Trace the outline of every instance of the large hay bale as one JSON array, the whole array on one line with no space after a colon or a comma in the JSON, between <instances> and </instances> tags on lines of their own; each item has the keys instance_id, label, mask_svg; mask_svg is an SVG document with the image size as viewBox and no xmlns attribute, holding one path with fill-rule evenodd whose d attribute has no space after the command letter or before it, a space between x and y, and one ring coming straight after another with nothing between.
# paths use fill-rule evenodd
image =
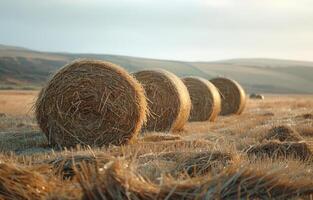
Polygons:
<instances>
[{"instance_id":1,"label":"large hay bale","mask_svg":"<svg viewBox=\"0 0 313 200\"><path fill-rule=\"evenodd\" d=\"M192 104L192 106L189 120L192 121L214 121L217 117L219 114L221 110L221 98L217 89L212 83L207 80L204 79L199 77L186 77L182 79L186 86L189 92Z\"/></svg>"},{"instance_id":2,"label":"large hay bale","mask_svg":"<svg viewBox=\"0 0 313 200\"><path fill-rule=\"evenodd\" d=\"M144 130L149 131L180 131L188 120L190 113L191 106L191 102L189 94L187 89L183 82L175 75L165 70L158 69L156 70L148 70L140 71L134 74L135 78L142 84L145 90L146 95L148 99L148 105L150 109L151 114L148 118L147 123Z\"/></svg>"},{"instance_id":3,"label":"large hay bale","mask_svg":"<svg viewBox=\"0 0 313 200\"><path fill-rule=\"evenodd\" d=\"M246 104L246 95L244 90L240 85L240 84L233 80L219 77L220 78L215 78L209 81L212 83L216 86L221 96L222 102L221 116L222 115L237 114L241 114L243 111Z\"/></svg>"},{"instance_id":4,"label":"large hay bale","mask_svg":"<svg viewBox=\"0 0 313 200\"><path fill-rule=\"evenodd\" d=\"M55 74L46 86L41 90L35 106L36 110L36 117L39 125L48 138L49 144L61 146L74 146L78 144L95 146L110 145L108 144L119 145L126 143L137 135L146 119L147 103L142 86L130 75L124 70L113 63L91 60L79 60L65 66Z\"/></svg>"}]
</instances>

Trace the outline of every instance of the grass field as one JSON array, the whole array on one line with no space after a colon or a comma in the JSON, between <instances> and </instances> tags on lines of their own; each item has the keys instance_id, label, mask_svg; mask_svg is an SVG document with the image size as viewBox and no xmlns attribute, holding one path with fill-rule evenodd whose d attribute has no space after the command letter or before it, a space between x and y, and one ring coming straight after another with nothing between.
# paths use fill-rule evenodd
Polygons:
<instances>
[{"instance_id":1,"label":"grass field","mask_svg":"<svg viewBox=\"0 0 313 200\"><path fill-rule=\"evenodd\" d=\"M7 115L16 116L28 115L32 115L33 113L32 107L36 99L36 95L39 93L37 91L17 90L0 90L0 105L1 105L0 109L0 113L3 113Z\"/></svg>"},{"instance_id":2,"label":"grass field","mask_svg":"<svg viewBox=\"0 0 313 200\"><path fill-rule=\"evenodd\" d=\"M218 117L217 122L200 122L188 123L183 131L178 133L148 133L140 137L128 145L119 147L95 148L80 147L63 150L49 147L43 133L39 130L31 110L32 104L36 98L37 91L0 91L0 197L10 199L168 199L313 199L313 193L313 145L313 95L265 95L265 100L249 100L246 108L242 115L234 116Z\"/></svg>"}]
</instances>

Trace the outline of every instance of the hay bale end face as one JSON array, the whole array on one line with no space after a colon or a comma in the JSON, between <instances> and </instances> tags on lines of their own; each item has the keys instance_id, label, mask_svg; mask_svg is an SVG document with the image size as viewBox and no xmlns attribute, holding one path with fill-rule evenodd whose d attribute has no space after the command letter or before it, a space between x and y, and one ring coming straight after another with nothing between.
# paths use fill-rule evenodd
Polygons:
<instances>
[{"instance_id":1,"label":"hay bale end face","mask_svg":"<svg viewBox=\"0 0 313 200\"><path fill-rule=\"evenodd\" d=\"M147 104L142 86L130 75L124 70L113 63L91 60L79 60L65 66L55 74L46 86L41 90L35 106L35 111L37 120L40 127L46 135L50 144L65 147L74 146L78 144L94 146L113 145L120 145L126 143L137 135L143 124L146 120Z\"/></svg>"},{"instance_id":2,"label":"hay bale end face","mask_svg":"<svg viewBox=\"0 0 313 200\"><path fill-rule=\"evenodd\" d=\"M214 121L217 117L219 114L221 110L221 98L217 89L212 83L207 80L204 79L199 77L186 77L182 79L188 90L190 95L192 106L189 120L192 121Z\"/></svg>"},{"instance_id":3,"label":"hay bale end face","mask_svg":"<svg viewBox=\"0 0 313 200\"><path fill-rule=\"evenodd\" d=\"M180 131L188 120L190 113L191 106L191 102L189 94L187 89L183 82L175 75L165 70L158 69L156 70L148 70L140 71L134 74L135 78L143 85L148 101L148 105L150 109L150 115L148 118L144 131Z\"/></svg>"},{"instance_id":4,"label":"hay bale end face","mask_svg":"<svg viewBox=\"0 0 313 200\"><path fill-rule=\"evenodd\" d=\"M245 107L246 103L246 95L244 90L240 85L240 84L233 80L225 78L215 78L209 81L213 83L218 90L220 94L222 102L221 116L222 115L237 114L241 114L243 111Z\"/></svg>"}]
</instances>

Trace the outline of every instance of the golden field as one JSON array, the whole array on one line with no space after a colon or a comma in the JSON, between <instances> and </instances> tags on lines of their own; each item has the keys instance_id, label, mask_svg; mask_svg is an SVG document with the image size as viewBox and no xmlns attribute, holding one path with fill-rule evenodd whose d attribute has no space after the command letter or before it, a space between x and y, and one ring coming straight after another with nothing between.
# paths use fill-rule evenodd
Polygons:
<instances>
[{"instance_id":1,"label":"golden field","mask_svg":"<svg viewBox=\"0 0 313 200\"><path fill-rule=\"evenodd\" d=\"M4 113L5 114L14 116L25 115L32 115L33 112L32 107L36 99L36 97L38 93L37 91L33 91L13 90L4 90L0 91L0 113Z\"/></svg>"},{"instance_id":2,"label":"golden field","mask_svg":"<svg viewBox=\"0 0 313 200\"><path fill-rule=\"evenodd\" d=\"M265 100L248 100L247 106L242 115L219 116L215 122L198 122L188 123L180 133L148 133L139 137L129 145L118 147L114 146L103 148L79 147L75 149L60 149L48 147L44 134L38 128L31 109L38 93L34 91L0 91L0 151L0 199L7 199L313 199L313 160L313 95L265 95Z\"/></svg>"}]
</instances>

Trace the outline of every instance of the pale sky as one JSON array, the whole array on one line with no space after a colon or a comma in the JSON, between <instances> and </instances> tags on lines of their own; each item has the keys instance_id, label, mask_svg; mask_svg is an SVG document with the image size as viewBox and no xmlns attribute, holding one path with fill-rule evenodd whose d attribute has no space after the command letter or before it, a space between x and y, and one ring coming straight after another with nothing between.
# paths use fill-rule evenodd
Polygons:
<instances>
[{"instance_id":1,"label":"pale sky","mask_svg":"<svg viewBox=\"0 0 313 200\"><path fill-rule=\"evenodd\" d=\"M305 60L313 60L313 0L0 0L0 44L21 46L37 50L63 52L113 54L166 59L197 61L207 61L234 58L249 58L254 57Z\"/></svg>"}]
</instances>

